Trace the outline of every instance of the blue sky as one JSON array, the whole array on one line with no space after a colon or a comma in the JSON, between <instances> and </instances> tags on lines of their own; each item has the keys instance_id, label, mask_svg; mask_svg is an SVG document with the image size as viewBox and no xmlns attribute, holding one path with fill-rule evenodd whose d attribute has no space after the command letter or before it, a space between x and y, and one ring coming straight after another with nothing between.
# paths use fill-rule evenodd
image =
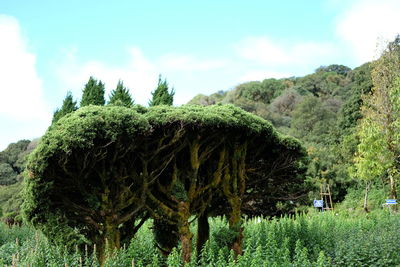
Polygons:
<instances>
[{"instance_id":1,"label":"blue sky","mask_svg":"<svg viewBox=\"0 0 400 267\"><path fill-rule=\"evenodd\" d=\"M42 135L50 123L53 111L60 106L67 91L71 91L75 98L80 98L83 86L91 75L105 82L107 94L115 87L118 79L122 79L137 103L146 104L157 83L157 77L161 73L176 90L175 103L179 105L185 103L198 93L208 94L221 90L227 90L242 82L275 77L301 76L312 72L321 65L343 64L353 68L374 58L378 53L376 46L392 38L400 31L398 16L400 12L400 2L393 0L375 0L239 1L232 0L174 1L54 1L0 0L0 151L8 144L24 138L31 139Z\"/></svg>"}]
</instances>

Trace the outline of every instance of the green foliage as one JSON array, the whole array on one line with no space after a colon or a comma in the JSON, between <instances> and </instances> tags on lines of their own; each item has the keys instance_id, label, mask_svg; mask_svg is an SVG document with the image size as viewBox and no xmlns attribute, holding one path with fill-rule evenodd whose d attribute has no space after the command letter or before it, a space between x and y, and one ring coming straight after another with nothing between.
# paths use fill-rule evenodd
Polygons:
<instances>
[{"instance_id":1,"label":"green foliage","mask_svg":"<svg viewBox=\"0 0 400 267\"><path fill-rule=\"evenodd\" d=\"M80 107L82 107L90 105L96 105L103 106L105 103L105 96L104 98L105 90L104 85L105 84L100 81L98 81L91 76L85 86L83 90L83 93L82 98L80 103Z\"/></svg>"},{"instance_id":2,"label":"green foliage","mask_svg":"<svg viewBox=\"0 0 400 267\"><path fill-rule=\"evenodd\" d=\"M14 184L6 186L1 186L0 189L0 207L3 213L0 217L9 218L14 218L14 220L21 222L22 219L20 215L20 208L23 201L23 198L21 192L23 188L21 182L19 182Z\"/></svg>"},{"instance_id":3,"label":"green foliage","mask_svg":"<svg viewBox=\"0 0 400 267\"><path fill-rule=\"evenodd\" d=\"M160 74L157 87L153 93L152 91L152 98L149 103L149 106L165 105L172 106L173 104L173 99L175 93L173 88L170 93L169 89L168 84L166 79L162 80L162 78Z\"/></svg>"},{"instance_id":4,"label":"green foliage","mask_svg":"<svg viewBox=\"0 0 400 267\"><path fill-rule=\"evenodd\" d=\"M37 140L30 141L28 140L21 140L16 143L10 144L4 151L0 152L0 212L0 217L11 218L21 223L20 208L23 201L23 198L21 194L22 188L22 174L25 169L26 161L27 157L36 146Z\"/></svg>"},{"instance_id":5,"label":"green foliage","mask_svg":"<svg viewBox=\"0 0 400 267\"><path fill-rule=\"evenodd\" d=\"M123 82L121 81L119 81L117 85L116 89L113 90L110 95L108 104L113 105L118 105L128 107L132 107L132 106L134 102L127 88L123 86Z\"/></svg>"},{"instance_id":6,"label":"green foliage","mask_svg":"<svg viewBox=\"0 0 400 267\"><path fill-rule=\"evenodd\" d=\"M186 104L190 105L199 105L206 106L215 104L219 103L223 100L226 95L227 92L223 91L219 91L219 92L213 94L209 96L208 96L201 94L196 95L196 96Z\"/></svg>"},{"instance_id":7,"label":"green foliage","mask_svg":"<svg viewBox=\"0 0 400 267\"><path fill-rule=\"evenodd\" d=\"M355 158L355 164L353 173L354 177L360 180L370 182L380 178L390 185L389 197L397 199L397 191L396 187L399 180L400 170L400 165L398 159L400 148L398 140L399 138L400 125L399 121L400 113L400 103L399 99L400 95L400 39L398 36L393 42L389 43L379 59L373 63L372 79L373 85L372 94L365 99L365 103L363 107L363 118L357 133L360 140Z\"/></svg>"},{"instance_id":8,"label":"green foliage","mask_svg":"<svg viewBox=\"0 0 400 267\"><path fill-rule=\"evenodd\" d=\"M351 70L352 69L346 66L342 65L333 64L333 65L326 66L322 66L318 68L317 68L316 72L334 72L340 75L346 76Z\"/></svg>"},{"instance_id":9,"label":"green foliage","mask_svg":"<svg viewBox=\"0 0 400 267\"><path fill-rule=\"evenodd\" d=\"M335 113L326 102L322 102L319 98L313 96L305 97L303 101L297 105L293 112L291 125L292 127L291 133L298 138L307 142L308 143L322 143L326 144L329 143L330 136L330 132L335 125L336 120Z\"/></svg>"},{"instance_id":10,"label":"green foliage","mask_svg":"<svg viewBox=\"0 0 400 267\"><path fill-rule=\"evenodd\" d=\"M17 182L17 173L15 173L13 168L12 168L10 164L6 163L0 163L0 175L1 179L0 181L0 185L8 185L13 184Z\"/></svg>"},{"instance_id":11,"label":"green foliage","mask_svg":"<svg viewBox=\"0 0 400 267\"><path fill-rule=\"evenodd\" d=\"M371 63L366 63L361 66L355 69L349 73L349 77L352 82L346 95L346 99L343 105L339 116L339 120L338 124L341 131L348 131L343 134L350 134L356 126L358 121L362 118L361 107L364 101L364 97L370 93L372 88L371 69Z\"/></svg>"},{"instance_id":12,"label":"green foliage","mask_svg":"<svg viewBox=\"0 0 400 267\"><path fill-rule=\"evenodd\" d=\"M357 186L359 187L354 187L349 189L345 198L341 203L337 205L337 208L344 211L353 212L356 214L364 212L363 205L365 195L365 188L361 185ZM378 184L374 184L371 188L368 195L368 208L371 210L377 210L381 209L386 197L385 189L381 187L378 182Z\"/></svg>"},{"instance_id":13,"label":"green foliage","mask_svg":"<svg viewBox=\"0 0 400 267\"><path fill-rule=\"evenodd\" d=\"M52 123L54 123L67 114L68 114L77 110L78 109L77 104L77 102L73 100L73 97L71 92L68 92L64 100L61 108L56 110L53 115Z\"/></svg>"},{"instance_id":14,"label":"green foliage","mask_svg":"<svg viewBox=\"0 0 400 267\"><path fill-rule=\"evenodd\" d=\"M280 80L275 79L271 78L272 79L266 79L261 82L256 81L244 83L239 85L233 90L228 93L225 101L228 103L234 103L238 98L242 97L248 100L258 102L262 102L267 104L271 102L272 99L280 95L280 94L285 88L284 83Z\"/></svg>"}]
</instances>

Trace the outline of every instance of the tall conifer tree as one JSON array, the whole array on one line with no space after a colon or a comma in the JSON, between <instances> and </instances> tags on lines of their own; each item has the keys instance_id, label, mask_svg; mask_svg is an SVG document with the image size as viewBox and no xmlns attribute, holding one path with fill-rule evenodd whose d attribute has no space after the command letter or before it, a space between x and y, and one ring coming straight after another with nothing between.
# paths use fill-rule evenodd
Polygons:
<instances>
[{"instance_id":1,"label":"tall conifer tree","mask_svg":"<svg viewBox=\"0 0 400 267\"><path fill-rule=\"evenodd\" d=\"M67 114L75 111L78 109L77 104L77 102L73 100L73 97L71 92L68 92L64 100L61 108L56 110L53 115L52 123L53 123L57 121L61 118Z\"/></svg>"},{"instance_id":2,"label":"tall conifer tree","mask_svg":"<svg viewBox=\"0 0 400 267\"><path fill-rule=\"evenodd\" d=\"M105 84L100 81L98 81L91 76L88 81L83 90L82 101L81 99L80 105L81 107L89 105L96 105L103 106L105 103L105 96L104 98L105 90L104 85Z\"/></svg>"},{"instance_id":3,"label":"tall conifer tree","mask_svg":"<svg viewBox=\"0 0 400 267\"><path fill-rule=\"evenodd\" d=\"M124 86L122 81L119 81L116 88L111 92L110 97L109 104L114 105L118 105L127 107L131 107L132 106L134 102L130 94L128 89L125 87Z\"/></svg>"},{"instance_id":4,"label":"tall conifer tree","mask_svg":"<svg viewBox=\"0 0 400 267\"><path fill-rule=\"evenodd\" d=\"M175 93L173 88L170 93L169 91L168 84L166 79L162 80L162 78L160 74L159 76L158 85L156 89L152 94L152 99L149 103L149 106L164 105L169 105L169 106L173 105L173 98Z\"/></svg>"}]
</instances>

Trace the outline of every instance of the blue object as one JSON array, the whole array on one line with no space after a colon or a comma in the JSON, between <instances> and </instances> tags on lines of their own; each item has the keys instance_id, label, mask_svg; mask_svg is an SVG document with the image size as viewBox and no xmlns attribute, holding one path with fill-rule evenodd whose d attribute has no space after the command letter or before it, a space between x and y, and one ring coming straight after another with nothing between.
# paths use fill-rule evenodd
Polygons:
<instances>
[{"instance_id":1,"label":"blue object","mask_svg":"<svg viewBox=\"0 0 400 267\"><path fill-rule=\"evenodd\" d=\"M386 199L386 203L384 204L389 205L397 204L396 199Z\"/></svg>"},{"instance_id":2,"label":"blue object","mask_svg":"<svg viewBox=\"0 0 400 267\"><path fill-rule=\"evenodd\" d=\"M314 200L314 207L317 208L323 208L323 200Z\"/></svg>"}]
</instances>

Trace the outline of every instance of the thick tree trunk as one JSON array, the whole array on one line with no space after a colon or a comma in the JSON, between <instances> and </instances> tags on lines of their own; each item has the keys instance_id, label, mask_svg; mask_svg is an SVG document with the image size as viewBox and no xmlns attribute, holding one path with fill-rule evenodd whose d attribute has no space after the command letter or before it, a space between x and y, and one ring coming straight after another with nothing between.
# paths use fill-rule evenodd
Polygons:
<instances>
[{"instance_id":1,"label":"thick tree trunk","mask_svg":"<svg viewBox=\"0 0 400 267\"><path fill-rule=\"evenodd\" d=\"M235 198L230 201L231 202L231 206L232 210L229 219L229 228L235 232L236 236L231 245L231 249L234 251L235 255L242 255L243 251L242 252L243 231L243 229L241 223L241 201L239 197L233 197Z\"/></svg>"},{"instance_id":2,"label":"thick tree trunk","mask_svg":"<svg viewBox=\"0 0 400 267\"><path fill-rule=\"evenodd\" d=\"M197 235L197 241L196 248L198 257L200 256L202 249L204 245L209 238L209 234L210 230L208 221L208 217L207 214L202 214L204 215L199 216L197 222L198 220Z\"/></svg>"},{"instance_id":3,"label":"thick tree trunk","mask_svg":"<svg viewBox=\"0 0 400 267\"><path fill-rule=\"evenodd\" d=\"M191 259L192 249L192 238L193 234L190 232L189 221L190 214L189 211L189 204L183 201L179 203L179 217L178 230L180 238L182 250L182 258L184 263L189 263Z\"/></svg>"},{"instance_id":4,"label":"thick tree trunk","mask_svg":"<svg viewBox=\"0 0 400 267\"><path fill-rule=\"evenodd\" d=\"M112 221L110 221L110 218L107 218L105 224L104 230L104 234L100 244L99 245L99 260L100 266L104 266L105 261L108 253L114 250L115 249L120 249L120 232L117 225L116 224L112 224Z\"/></svg>"}]
</instances>

